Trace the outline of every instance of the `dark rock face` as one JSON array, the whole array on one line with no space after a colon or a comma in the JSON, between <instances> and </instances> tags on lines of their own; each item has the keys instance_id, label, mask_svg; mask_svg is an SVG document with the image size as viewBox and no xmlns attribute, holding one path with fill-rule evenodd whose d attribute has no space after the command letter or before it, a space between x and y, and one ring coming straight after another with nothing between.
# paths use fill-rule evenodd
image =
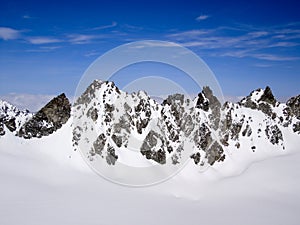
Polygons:
<instances>
[{"instance_id":1,"label":"dark rock face","mask_svg":"<svg viewBox=\"0 0 300 225\"><path fill-rule=\"evenodd\" d=\"M241 104L244 106L248 108L255 109L259 108L258 107L256 103L252 101L251 100L250 98L246 98L245 101L245 103Z\"/></svg>"},{"instance_id":2,"label":"dark rock face","mask_svg":"<svg viewBox=\"0 0 300 225\"><path fill-rule=\"evenodd\" d=\"M88 110L87 115L87 116L91 118L94 122L97 120L98 116L98 110L96 108L92 107Z\"/></svg>"},{"instance_id":3,"label":"dark rock face","mask_svg":"<svg viewBox=\"0 0 300 225\"><path fill-rule=\"evenodd\" d=\"M300 95L299 95L295 97L293 97L287 101L286 106L287 104L288 110L290 113L292 115L298 118L299 120L300 118Z\"/></svg>"},{"instance_id":4,"label":"dark rock face","mask_svg":"<svg viewBox=\"0 0 300 225\"><path fill-rule=\"evenodd\" d=\"M201 109L205 111L208 111L209 109L209 104L208 100L205 99L203 93L199 93L198 95L198 99L196 103L196 106L194 107Z\"/></svg>"},{"instance_id":5,"label":"dark rock face","mask_svg":"<svg viewBox=\"0 0 300 225\"><path fill-rule=\"evenodd\" d=\"M136 123L136 127L139 134L142 134L143 128L146 128L150 120L151 115L151 111L149 101L147 101L143 99L141 99L139 103L135 108L135 110L136 114L139 118ZM142 111L143 113L144 111L146 118L142 119L141 119L140 115Z\"/></svg>"},{"instance_id":6,"label":"dark rock face","mask_svg":"<svg viewBox=\"0 0 300 225\"><path fill-rule=\"evenodd\" d=\"M106 143L106 139L107 140L105 135L103 134L105 133L101 133L97 138L93 144L93 146L90 152L93 157L96 154L100 155L98 156L103 156L103 153L102 153L104 149Z\"/></svg>"},{"instance_id":7,"label":"dark rock face","mask_svg":"<svg viewBox=\"0 0 300 225\"><path fill-rule=\"evenodd\" d=\"M146 156L147 159L151 159L161 164L165 164L166 162L166 154L164 150L163 151L165 141L161 135L152 130L151 130L146 137L143 143L140 152L141 150L142 155ZM161 142L160 147L157 149L156 150L157 146L159 140Z\"/></svg>"},{"instance_id":8,"label":"dark rock face","mask_svg":"<svg viewBox=\"0 0 300 225\"><path fill-rule=\"evenodd\" d=\"M265 130L266 135L270 141L273 145L275 144L279 144L280 141L283 141L283 138L281 130L279 129L277 125L273 125L271 126L267 126Z\"/></svg>"},{"instance_id":9,"label":"dark rock face","mask_svg":"<svg viewBox=\"0 0 300 225\"><path fill-rule=\"evenodd\" d=\"M77 126L73 129L72 133L73 133L72 141L73 143L73 148L74 146L76 151L76 146L78 146L78 141L79 143L81 136L82 131L83 133L83 129L81 127Z\"/></svg>"},{"instance_id":10,"label":"dark rock face","mask_svg":"<svg viewBox=\"0 0 300 225\"><path fill-rule=\"evenodd\" d=\"M192 153L191 157L194 161L194 162L196 165L199 164L201 157L200 153L198 152L193 154Z\"/></svg>"},{"instance_id":11,"label":"dark rock face","mask_svg":"<svg viewBox=\"0 0 300 225\"><path fill-rule=\"evenodd\" d=\"M202 124L196 131L194 137L194 142L197 147L197 148L201 149L205 151L210 144L211 144L213 140L211 136L211 132L208 127L204 124Z\"/></svg>"},{"instance_id":12,"label":"dark rock face","mask_svg":"<svg viewBox=\"0 0 300 225\"><path fill-rule=\"evenodd\" d=\"M3 123L0 123L0 136L6 135L5 134Z\"/></svg>"},{"instance_id":13,"label":"dark rock face","mask_svg":"<svg viewBox=\"0 0 300 225\"><path fill-rule=\"evenodd\" d=\"M248 137L252 134L252 130L250 126L247 124L245 129L243 130L242 135L243 136L247 136Z\"/></svg>"},{"instance_id":14,"label":"dark rock face","mask_svg":"<svg viewBox=\"0 0 300 225\"><path fill-rule=\"evenodd\" d=\"M39 111L28 121L22 126L18 132L18 136L26 138L39 137L46 136L52 133L58 129L67 122L70 117L70 113L71 109L69 101L64 93L53 99L45 106Z\"/></svg>"},{"instance_id":15,"label":"dark rock face","mask_svg":"<svg viewBox=\"0 0 300 225\"><path fill-rule=\"evenodd\" d=\"M109 165L115 165L116 160L117 162L118 157L115 152L115 149L111 146L108 143L107 153L106 160Z\"/></svg>"},{"instance_id":16,"label":"dark rock face","mask_svg":"<svg viewBox=\"0 0 300 225\"><path fill-rule=\"evenodd\" d=\"M192 116L187 114L184 114L184 115L181 121L180 126L181 129L187 138L190 134L191 134L194 129L195 125L193 121Z\"/></svg>"},{"instance_id":17,"label":"dark rock face","mask_svg":"<svg viewBox=\"0 0 300 225\"><path fill-rule=\"evenodd\" d=\"M10 131L12 132L16 130L16 127L15 118L12 118L8 120L4 122L4 123L9 130Z\"/></svg>"},{"instance_id":18,"label":"dark rock face","mask_svg":"<svg viewBox=\"0 0 300 225\"><path fill-rule=\"evenodd\" d=\"M166 100L163 101L162 105L170 105L171 107L171 113L174 117L177 125L180 125L180 121L184 112L183 104L184 102L184 95L180 94L175 94L173 95L169 95Z\"/></svg>"},{"instance_id":19,"label":"dark rock face","mask_svg":"<svg viewBox=\"0 0 300 225\"><path fill-rule=\"evenodd\" d=\"M222 147L218 142L214 142L210 147L207 152L207 156L206 156L208 160L208 163L211 165L213 165L215 162L220 160L222 161L226 158L223 155L224 151Z\"/></svg>"},{"instance_id":20,"label":"dark rock face","mask_svg":"<svg viewBox=\"0 0 300 225\"><path fill-rule=\"evenodd\" d=\"M115 134L114 134L111 136L113 141L114 141L117 146L117 147L121 147L122 145L122 136L118 136Z\"/></svg>"},{"instance_id":21,"label":"dark rock face","mask_svg":"<svg viewBox=\"0 0 300 225\"><path fill-rule=\"evenodd\" d=\"M241 129L243 125L243 120L239 121L241 122L233 123L230 130L231 132L231 139L236 140L240 139L239 138L239 135L241 131Z\"/></svg>"},{"instance_id":22,"label":"dark rock face","mask_svg":"<svg viewBox=\"0 0 300 225\"><path fill-rule=\"evenodd\" d=\"M211 109L211 113L209 116L210 121L211 119L212 124L212 128L216 130L219 128L220 124L220 114L221 104L217 98L218 97L214 96L212 91L209 87L205 86L202 91L202 92L209 101L209 108Z\"/></svg>"},{"instance_id":23,"label":"dark rock face","mask_svg":"<svg viewBox=\"0 0 300 225\"><path fill-rule=\"evenodd\" d=\"M272 116L273 113L271 108L269 104L264 103L260 103L258 107L258 109L264 113L269 116Z\"/></svg>"},{"instance_id":24,"label":"dark rock face","mask_svg":"<svg viewBox=\"0 0 300 225\"><path fill-rule=\"evenodd\" d=\"M266 102L272 105L272 106L276 106L274 105L278 102L277 101L274 96L269 86L267 86L264 91L263 95L261 97L258 101L261 102L261 101Z\"/></svg>"},{"instance_id":25,"label":"dark rock face","mask_svg":"<svg viewBox=\"0 0 300 225\"><path fill-rule=\"evenodd\" d=\"M168 98L163 101L162 105L165 106L161 111L161 116L163 119L162 123L165 125L167 129L166 136L167 139L173 142L175 142L179 141L181 132L180 127L181 127L183 132L187 133L191 132L189 128L190 128L190 122L188 116L185 112L184 107L184 95L180 94L175 94L173 95L169 95ZM168 114L171 114L171 117L169 118ZM186 127L183 125L187 125Z\"/></svg>"},{"instance_id":26,"label":"dark rock face","mask_svg":"<svg viewBox=\"0 0 300 225\"><path fill-rule=\"evenodd\" d=\"M293 130L296 134L296 131L299 135L300 133L300 121L299 121L294 124L293 125Z\"/></svg>"}]
</instances>

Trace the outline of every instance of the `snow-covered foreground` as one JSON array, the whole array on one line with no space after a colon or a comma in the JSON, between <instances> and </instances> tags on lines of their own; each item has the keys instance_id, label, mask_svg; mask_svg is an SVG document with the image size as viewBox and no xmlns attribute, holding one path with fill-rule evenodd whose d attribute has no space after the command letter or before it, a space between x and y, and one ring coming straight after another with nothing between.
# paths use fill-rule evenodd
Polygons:
<instances>
[{"instance_id":1,"label":"snow-covered foreground","mask_svg":"<svg viewBox=\"0 0 300 225\"><path fill-rule=\"evenodd\" d=\"M70 120L64 127L48 137L26 140L18 138L9 133L0 139L0 225L19 224L26 225L81 224L85 225L94 224L193 224L270 224L275 225L290 224L299 224L300 196L300 153L296 140L290 143L286 151L274 153L272 156L265 154L242 153L242 149L224 162L200 174L192 164L187 165L179 174L167 181L158 185L140 188L127 187L114 184L96 175L83 161L78 152L73 152L71 144ZM245 170L251 160L258 161Z\"/></svg>"}]
</instances>

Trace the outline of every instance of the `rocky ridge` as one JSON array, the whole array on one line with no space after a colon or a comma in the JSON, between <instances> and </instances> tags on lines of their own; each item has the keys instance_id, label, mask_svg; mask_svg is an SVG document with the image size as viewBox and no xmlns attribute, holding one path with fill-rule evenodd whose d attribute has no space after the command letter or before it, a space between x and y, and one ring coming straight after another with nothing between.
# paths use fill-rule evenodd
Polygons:
<instances>
[{"instance_id":1,"label":"rocky ridge","mask_svg":"<svg viewBox=\"0 0 300 225\"><path fill-rule=\"evenodd\" d=\"M187 99L184 95L178 94L169 95L160 105L142 91L130 94L120 91L113 82L104 82L95 80L74 104L74 118L81 120L82 124L74 124L73 135L73 143L75 148L82 147L89 149L86 156L92 161L101 158L106 159L108 164L115 164L122 152L133 148L146 159L163 165L169 163L176 164L181 163L181 153L187 149L191 149L190 157L198 166L212 165L217 162L225 160L228 150L248 147L251 152L259 151L258 143L265 142L277 149L285 150L283 129L289 129L293 132L299 132L299 97L291 98L287 104L280 104L275 98L270 88L258 89L237 103L226 102L223 106L208 87L204 87L201 93L193 100Z\"/></svg>"}]
</instances>

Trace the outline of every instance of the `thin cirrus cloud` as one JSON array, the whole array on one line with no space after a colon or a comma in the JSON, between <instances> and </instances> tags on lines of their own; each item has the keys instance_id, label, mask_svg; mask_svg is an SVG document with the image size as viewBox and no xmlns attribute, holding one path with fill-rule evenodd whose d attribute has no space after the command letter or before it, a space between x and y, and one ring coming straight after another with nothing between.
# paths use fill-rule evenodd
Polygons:
<instances>
[{"instance_id":1,"label":"thin cirrus cloud","mask_svg":"<svg viewBox=\"0 0 300 225\"><path fill-rule=\"evenodd\" d=\"M207 19L211 16L209 15L201 15L197 17L194 19L197 21L202 21Z\"/></svg>"},{"instance_id":2,"label":"thin cirrus cloud","mask_svg":"<svg viewBox=\"0 0 300 225\"><path fill-rule=\"evenodd\" d=\"M63 46L39 46L39 48L35 49L30 49L24 50L27 52L50 52L57 49L61 48Z\"/></svg>"},{"instance_id":3,"label":"thin cirrus cloud","mask_svg":"<svg viewBox=\"0 0 300 225\"><path fill-rule=\"evenodd\" d=\"M100 26L92 28L91 30L100 30L116 27L118 25L117 22L112 22L111 24L107 25Z\"/></svg>"},{"instance_id":4,"label":"thin cirrus cloud","mask_svg":"<svg viewBox=\"0 0 300 225\"><path fill-rule=\"evenodd\" d=\"M40 45L58 43L84 44L87 44L94 40L99 39L105 37L105 35L93 34L67 34L56 37L48 36L33 36L24 34L26 30L18 30L13 28L7 27L0 27L0 40L8 41L11 40L22 40L26 42L24 43L28 43L34 45ZM117 22L113 22L112 24L99 27L93 28L93 30L100 30L117 26ZM27 29L26 32L30 32Z\"/></svg>"},{"instance_id":5,"label":"thin cirrus cloud","mask_svg":"<svg viewBox=\"0 0 300 225\"><path fill-rule=\"evenodd\" d=\"M62 42L63 40L57 38L49 37L30 37L26 39L28 40L27 41L32 44L37 45L47 44L56 43Z\"/></svg>"},{"instance_id":6,"label":"thin cirrus cloud","mask_svg":"<svg viewBox=\"0 0 300 225\"><path fill-rule=\"evenodd\" d=\"M179 41L181 40L185 40L189 39L198 38L204 35L210 34L214 32L214 30L190 30L181 32L175 33L173 33L168 35L169 38L173 38Z\"/></svg>"},{"instance_id":7,"label":"thin cirrus cloud","mask_svg":"<svg viewBox=\"0 0 300 225\"><path fill-rule=\"evenodd\" d=\"M148 47L177 47L178 45L172 42L161 42L157 43L159 42L147 41L142 41L141 43L137 43L133 46L130 48L136 49L140 49Z\"/></svg>"},{"instance_id":8,"label":"thin cirrus cloud","mask_svg":"<svg viewBox=\"0 0 300 225\"><path fill-rule=\"evenodd\" d=\"M9 40L14 40L20 38L20 37L22 33L22 31L7 27L0 27L0 38L6 41Z\"/></svg>"},{"instance_id":9,"label":"thin cirrus cloud","mask_svg":"<svg viewBox=\"0 0 300 225\"><path fill-rule=\"evenodd\" d=\"M103 36L101 35L96 35L80 34L69 34L71 35L67 35L68 40L66 40L72 44L85 44L89 43L94 40L97 39L99 39Z\"/></svg>"},{"instance_id":10,"label":"thin cirrus cloud","mask_svg":"<svg viewBox=\"0 0 300 225\"><path fill-rule=\"evenodd\" d=\"M26 14L21 17L24 19L36 19L36 17L33 17L27 14Z\"/></svg>"},{"instance_id":11,"label":"thin cirrus cloud","mask_svg":"<svg viewBox=\"0 0 300 225\"><path fill-rule=\"evenodd\" d=\"M192 47L204 50L209 50L209 54L212 56L219 56L223 57L226 56L240 58L249 57L262 60L273 61L292 61L299 60L299 57L289 53L282 56L283 52L289 52L289 50L300 45L300 30L296 28L287 26L264 28L253 28L248 26L240 27L219 27L211 29L188 30L167 34L167 38L171 41L175 41L186 47ZM270 54L270 50L272 50L272 54ZM226 31L230 30L230 32Z\"/></svg>"}]
</instances>

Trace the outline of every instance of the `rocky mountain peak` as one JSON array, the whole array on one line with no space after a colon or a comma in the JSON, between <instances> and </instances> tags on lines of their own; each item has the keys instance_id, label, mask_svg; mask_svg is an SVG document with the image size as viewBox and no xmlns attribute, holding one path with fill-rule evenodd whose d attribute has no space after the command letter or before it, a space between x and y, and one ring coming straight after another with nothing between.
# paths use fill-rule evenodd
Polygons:
<instances>
[{"instance_id":1,"label":"rocky mountain peak","mask_svg":"<svg viewBox=\"0 0 300 225\"><path fill-rule=\"evenodd\" d=\"M221 103L219 101L215 95L214 97L213 91L209 88L211 87L205 86L204 85L202 92L205 97L209 100L210 108L215 108L215 107L219 108L221 107Z\"/></svg>"},{"instance_id":2,"label":"rocky mountain peak","mask_svg":"<svg viewBox=\"0 0 300 225\"><path fill-rule=\"evenodd\" d=\"M198 108L203 109L201 110L207 111L210 109L213 111L218 110L221 108L221 104L217 98L213 93L211 89L207 86L204 86L202 90L203 91L199 93L196 99L196 103L195 107Z\"/></svg>"},{"instance_id":3,"label":"rocky mountain peak","mask_svg":"<svg viewBox=\"0 0 300 225\"><path fill-rule=\"evenodd\" d=\"M21 127L25 121L32 117L32 113L31 113L27 110L20 111L22 110L20 110L16 107L5 101L0 100L0 136L2 136L6 133L4 127L8 127L7 128L10 132L14 132L15 131Z\"/></svg>"},{"instance_id":4,"label":"rocky mountain peak","mask_svg":"<svg viewBox=\"0 0 300 225\"><path fill-rule=\"evenodd\" d=\"M91 100L96 98L98 92L105 92L105 95L102 97L105 97L112 94L120 94L119 88L115 86L114 82L108 81L94 80L87 88L81 96L79 96L74 104L74 106L79 105L84 103L88 104Z\"/></svg>"},{"instance_id":5,"label":"rocky mountain peak","mask_svg":"<svg viewBox=\"0 0 300 225\"><path fill-rule=\"evenodd\" d=\"M268 86L267 85L263 93L258 101L259 102L263 102L261 101L271 104L272 106L276 106L274 105L278 102L277 101L274 96L270 87Z\"/></svg>"},{"instance_id":6,"label":"rocky mountain peak","mask_svg":"<svg viewBox=\"0 0 300 225\"><path fill-rule=\"evenodd\" d=\"M255 109L261 111L267 115L271 117L275 117L275 115L272 109L272 107L274 107L279 104L275 98L269 86L267 86L264 90L262 89L258 89L254 91L253 91L246 97L241 100L238 104L247 108Z\"/></svg>"},{"instance_id":7,"label":"rocky mountain peak","mask_svg":"<svg viewBox=\"0 0 300 225\"><path fill-rule=\"evenodd\" d=\"M40 110L29 120L25 122L17 133L18 136L26 138L47 136L52 133L58 129L67 122L70 117L71 107L70 103L68 99L64 93L63 93L58 96L54 98L48 103Z\"/></svg>"}]
</instances>

